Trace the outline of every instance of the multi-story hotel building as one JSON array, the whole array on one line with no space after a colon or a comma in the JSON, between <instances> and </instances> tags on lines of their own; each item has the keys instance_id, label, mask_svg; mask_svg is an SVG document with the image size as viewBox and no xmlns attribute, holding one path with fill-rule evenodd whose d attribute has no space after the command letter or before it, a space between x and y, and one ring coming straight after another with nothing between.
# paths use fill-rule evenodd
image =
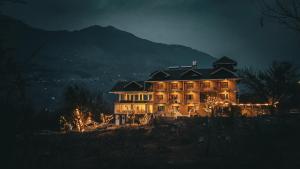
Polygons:
<instances>
[{"instance_id":1,"label":"multi-story hotel building","mask_svg":"<svg viewBox=\"0 0 300 169\"><path fill-rule=\"evenodd\" d=\"M225 103L237 103L237 82L239 79L235 72L237 63L233 60L227 57L223 57L213 63L213 68L205 69L198 68L196 62L193 62L192 66L186 66L170 67L164 70L159 70L151 73L149 79L145 81L121 81L115 84L115 85L110 92L119 96L114 105L114 109L116 124L125 123L128 114L141 114L152 113L156 115L167 116L192 116L196 115L203 116L209 115L204 110L204 105L207 97L211 96Z\"/></svg>"}]
</instances>

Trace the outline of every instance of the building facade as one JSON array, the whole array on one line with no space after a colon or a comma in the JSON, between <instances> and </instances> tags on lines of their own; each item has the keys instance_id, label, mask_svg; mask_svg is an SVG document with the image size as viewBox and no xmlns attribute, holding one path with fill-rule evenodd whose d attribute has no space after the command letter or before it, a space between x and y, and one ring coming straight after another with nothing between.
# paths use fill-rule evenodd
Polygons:
<instances>
[{"instance_id":1,"label":"building facade","mask_svg":"<svg viewBox=\"0 0 300 169\"><path fill-rule=\"evenodd\" d=\"M237 83L239 79L236 73L236 69L237 63L233 60L227 57L223 57L213 63L212 68L206 69L198 68L196 62L193 62L192 66L183 66L171 67L151 73L149 79L145 81L123 81L117 82L110 92L117 95L118 98L114 104L114 110L116 122L118 124L124 124L128 115L133 114L137 115L148 114L154 114L160 116L172 117L185 116L205 116L209 115L205 110L206 102L208 97L214 98L221 102L229 104L232 103L237 103L237 95L238 91L237 87Z\"/></svg>"}]
</instances>

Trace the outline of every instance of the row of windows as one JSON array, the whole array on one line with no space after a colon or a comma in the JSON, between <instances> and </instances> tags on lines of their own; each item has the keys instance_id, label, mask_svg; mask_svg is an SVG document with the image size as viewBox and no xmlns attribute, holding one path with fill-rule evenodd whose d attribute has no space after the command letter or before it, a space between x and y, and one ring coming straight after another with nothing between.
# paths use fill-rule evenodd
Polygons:
<instances>
[{"instance_id":1,"label":"row of windows","mask_svg":"<svg viewBox=\"0 0 300 169\"><path fill-rule=\"evenodd\" d=\"M188 106L188 112L192 112L195 111L195 107L193 106ZM161 105L159 106L158 107L158 111L165 111L165 106ZM180 107L178 106L172 106L172 110L176 111L180 111Z\"/></svg>"},{"instance_id":2,"label":"row of windows","mask_svg":"<svg viewBox=\"0 0 300 169\"><path fill-rule=\"evenodd\" d=\"M229 94L227 93L225 94L218 94L221 99L229 99ZM155 95L155 99L158 101L162 101L164 99L164 95ZM205 99L206 99L208 95L203 93L204 94L201 94L199 95L200 101L205 101ZM193 96L195 95L190 94L186 94L185 96L185 100L193 100ZM176 100L180 97L177 95L170 95L169 99L172 100Z\"/></svg>"},{"instance_id":3,"label":"row of windows","mask_svg":"<svg viewBox=\"0 0 300 169\"><path fill-rule=\"evenodd\" d=\"M128 95L122 94L121 96L121 100L134 101L151 101L152 99L152 95L150 94L140 94ZM184 99L187 100L192 100L194 99L194 95L192 94L186 94L185 96L184 94ZM202 92L199 96L200 100L200 101L204 102L207 97L207 94L203 93ZM179 99L179 95L175 94L171 94L169 98L169 100L177 100ZM155 95L155 100L158 101L163 101L164 99L164 95ZM219 97L222 99L229 99L229 95L227 94L219 94Z\"/></svg>"},{"instance_id":4,"label":"row of windows","mask_svg":"<svg viewBox=\"0 0 300 169\"><path fill-rule=\"evenodd\" d=\"M128 95L122 94L121 96L121 100L134 101L148 101L152 100L152 95L150 94L140 94Z\"/></svg>"},{"instance_id":5,"label":"row of windows","mask_svg":"<svg viewBox=\"0 0 300 169\"><path fill-rule=\"evenodd\" d=\"M201 82L200 85L201 88L211 88L211 82ZM218 82L217 85L218 86L221 88L228 88L229 86L228 82ZM172 83L171 82L170 87L172 90L177 89L179 89L179 84L177 83ZM193 89L194 87L194 83L186 83L185 86L186 89ZM158 89L164 89L164 84L162 83L157 83L156 85L155 83L155 88Z\"/></svg>"},{"instance_id":6,"label":"row of windows","mask_svg":"<svg viewBox=\"0 0 300 169\"><path fill-rule=\"evenodd\" d=\"M177 100L179 97L179 95L172 94L172 96L171 94L169 99L172 100ZM186 94L185 97L185 99L190 100L194 99L193 98L193 95L191 94Z\"/></svg>"}]
</instances>

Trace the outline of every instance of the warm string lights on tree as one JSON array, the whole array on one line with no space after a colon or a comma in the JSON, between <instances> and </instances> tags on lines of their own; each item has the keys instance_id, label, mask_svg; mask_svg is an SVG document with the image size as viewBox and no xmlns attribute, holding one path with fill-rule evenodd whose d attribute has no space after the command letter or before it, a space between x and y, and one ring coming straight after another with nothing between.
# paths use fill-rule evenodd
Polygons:
<instances>
[{"instance_id":1,"label":"warm string lights on tree","mask_svg":"<svg viewBox=\"0 0 300 169\"><path fill-rule=\"evenodd\" d=\"M205 101L205 108L204 110L208 113L213 113L213 109L219 104L220 104L220 99L217 97L208 96Z\"/></svg>"},{"instance_id":2,"label":"warm string lights on tree","mask_svg":"<svg viewBox=\"0 0 300 169\"><path fill-rule=\"evenodd\" d=\"M146 113L145 115L144 113L144 116L140 118L139 117L139 122L141 125L145 125L149 124L149 123L151 119L152 118L150 114Z\"/></svg>"},{"instance_id":3,"label":"warm string lights on tree","mask_svg":"<svg viewBox=\"0 0 300 169\"><path fill-rule=\"evenodd\" d=\"M83 113L79 111L79 110L77 107L73 113L73 118L74 124L77 130L77 131L82 132L84 131L83 114Z\"/></svg>"},{"instance_id":4,"label":"warm string lights on tree","mask_svg":"<svg viewBox=\"0 0 300 169\"><path fill-rule=\"evenodd\" d=\"M114 118L113 115L104 115L102 112L100 115L100 121L102 125L106 125L110 123Z\"/></svg>"},{"instance_id":5,"label":"warm string lights on tree","mask_svg":"<svg viewBox=\"0 0 300 169\"><path fill-rule=\"evenodd\" d=\"M68 120L64 116L60 116L59 122L61 131L65 131L63 132L70 131L74 131L83 132L87 130L92 130L102 126L108 125L113 119L113 115L104 115L102 112L100 115L100 121L98 122L94 121L92 112L83 113L79 108L76 108L71 115Z\"/></svg>"}]
</instances>

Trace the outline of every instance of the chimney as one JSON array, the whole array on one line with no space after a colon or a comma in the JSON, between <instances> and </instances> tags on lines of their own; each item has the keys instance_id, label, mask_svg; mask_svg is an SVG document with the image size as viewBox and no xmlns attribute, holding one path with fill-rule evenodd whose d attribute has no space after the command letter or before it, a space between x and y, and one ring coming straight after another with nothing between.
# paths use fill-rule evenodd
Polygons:
<instances>
[{"instance_id":1,"label":"chimney","mask_svg":"<svg viewBox=\"0 0 300 169\"><path fill-rule=\"evenodd\" d=\"M197 61L195 59L192 63L192 68L197 68Z\"/></svg>"}]
</instances>

